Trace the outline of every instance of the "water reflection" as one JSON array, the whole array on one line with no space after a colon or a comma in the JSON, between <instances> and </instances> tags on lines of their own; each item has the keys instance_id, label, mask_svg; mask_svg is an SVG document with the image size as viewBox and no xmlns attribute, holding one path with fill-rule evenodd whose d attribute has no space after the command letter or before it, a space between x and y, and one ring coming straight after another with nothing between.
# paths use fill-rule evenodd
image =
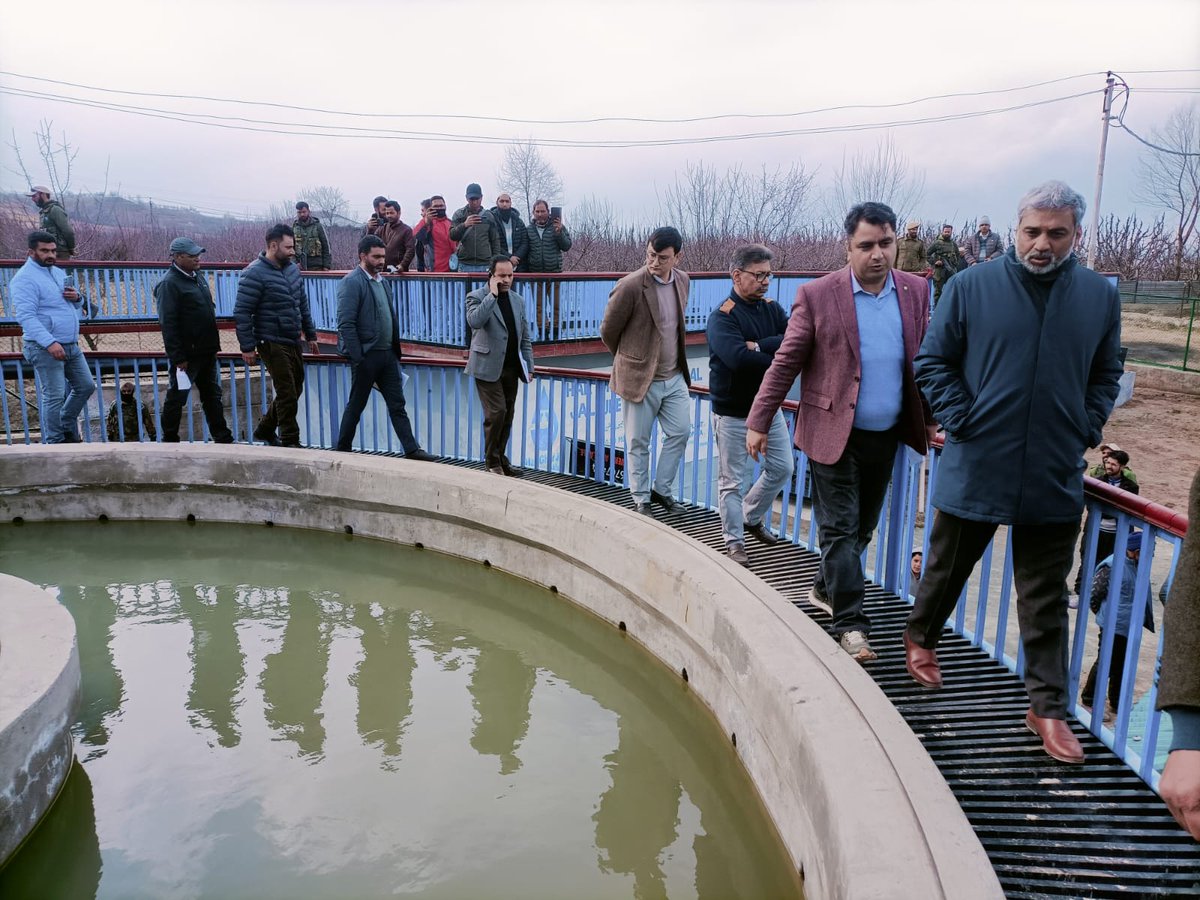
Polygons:
<instances>
[{"instance_id":1,"label":"water reflection","mask_svg":"<svg viewBox=\"0 0 1200 900\"><path fill-rule=\"evenodd\" d=\"M372 605L359 605L353 611L353 624L360 630L362 657L352 679L356 688L357 708L356 720L358 733L366 744L381 747L387 765L391 759L400 757L403 733L412 714L413 692L412 680L416 665L409 611Z\"/></svg>"},{"instance_id":2,"label":"water reflection","mask_svg":"<svg viewBox=\"0 0 1200 900\"><path fill-rule=\"evenodd\" d=\"M326 685L325 674L329 659L331 628L322 618L321 598L302 592L292 592L289 596L288 615L283 629L282 646L278 651L267 656L260 684L265 702L267 720L280 737L294 742L304 755L319 756L324 748L325 732L320 708Z\"/></svg>"},{"instance_id":3,"label":"water reflection","mask_svg":"<svg viewBox=\"0 0 1200 900\"><path fill-rule=\"evenodd\" d=\"M42 584L58 585L79 626L86 702L80 716L78 750L88 767L71 775L75 801L56 806L38 836L0 876L0 896L72 897L385 896L798 897L794 878L727 744L673 678L610 628L517 581L432 554L279 530L206 526L186 532L159 525L100 530L80 525L0 530L0 568ZM63 566L36 554L39 531L56 545L92 547ZM48 871L60 874L62 889L35 890ZM138 547L137 560L121 557L127 546Z\"/></svg>"},{"instance_id":4,"label":"water reflection","mask_svg":"<svg viewBox=\"0 0 1200 900\"><path fill-rule=\"evenodd\" d=\"M478 650L469 685L476 717L470 744L480 754L497 756L500 760L499 772L505 775L512 774L520 768L521 762L516 755L517 748L528 732L530 717L530 709L536 678L535 670L523 662L520 654L484 641L478 641Z\"/></svg>"},{"instance_id":5,"label":"water reflection","mask_svg":"<svg viewBox=\"0 0 1200 900\"><path fill-rule=\"evenodd\" d=\"M180 610L192 626L192 644L189 656L192 664L192 678L186 708L193 714L192 723L199 728L207 728L216 733L217 742L222 748L236 747L241 737L236 716L237 697L245 677L245 656L239 643L237 628L240 613L236 592L230 585L212 587L196 587L190 591L184 590L181 595Z\"/></svg>"}]
</instances>

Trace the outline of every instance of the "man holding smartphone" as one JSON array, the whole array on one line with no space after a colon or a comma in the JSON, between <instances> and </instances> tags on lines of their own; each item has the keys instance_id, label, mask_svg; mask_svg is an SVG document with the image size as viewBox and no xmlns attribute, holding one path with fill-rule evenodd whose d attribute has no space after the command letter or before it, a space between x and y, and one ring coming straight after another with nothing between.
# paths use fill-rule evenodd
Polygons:
<instances>
[{"instance_id":1,"label":"man holding smartphone","mask_svg":"<svg viewBox=\"0 0 1200 900\"><path fill-rule=\"evenodd\" d=\"M505 248L503 239L498 232L498 226L491 213L482 208L482 189L478 183L468 184L465 192L467 204L454 213L449 234L452 240L460 242L458 254L460 272L487 272L492 258L504 252Z\"/></svg>"},{"instance_id":2,"label":"man holding smartphone","mask_svg":"<svg viewBox=\"0 0 1200 900\"><path fill-rule=\"evenodd\" d=\"M10 291L22 333L24 358L33 367L40 403L42 440L46 443L71 443L80 441L77 425L78 415L95 389L95 384L79 345L79 317L77 308L83 298L74 286L67 286L63 271L57 267L57 244L54 236L44 231L34 231L28 235L28 259L11 280Z\"/></svg>"},{"instance_id":3,"label":"man holding smartphone","mask_svg":"<svg viewBox=\"0 0 1200 900\"><path fill-rule=\"evenodd\" d=\"M472 333L466 373L473 376L484 412L485 463L490 473L520 478L522 472L511 464L504 452L511 434L519 381L530 382L534 371L531 340L523 298L512 290L513 266L508 256L500 253L489 262L488 284L469 293L466 299L466 318Z\"/></svg>"},{"instance_id":4,"label":"man holding smartphone","mask_svg":"<svg viewBox=\"0 0 1200 900\"><path fill-rule=\"evenodd\" d=\"M563 269L563 254L572 247L571 235L562 222L561 207L551 208L545 199L538 199L534 204L531 223L528 227L528 254L526 258L526 270L532 273L561 273ZM556 280L539 280L535 282L538 326L543 329L543 334L552 338L559 337L559 299L560 281Z\"/></svg>"},{"instance_id":5,"label":"man holding smartphone","mask_svg":"<svg viewBox=\"0 0 1200 900\"><path fill-rule=\"evenodd\" d=\"M440 273L449 273L451 271L450 261L455 252L455 241L450 237L451 224L446 215L447 207L445 199L440 195L432 195L424 212L423 218L414 230L415 252L418 271Z\"/></svg>"}]
</instances>

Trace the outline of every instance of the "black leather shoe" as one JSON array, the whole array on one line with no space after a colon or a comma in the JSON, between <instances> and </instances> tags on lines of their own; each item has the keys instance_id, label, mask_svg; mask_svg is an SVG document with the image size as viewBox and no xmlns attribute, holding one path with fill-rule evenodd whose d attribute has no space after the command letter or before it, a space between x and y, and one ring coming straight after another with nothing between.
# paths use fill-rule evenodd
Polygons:
<instances>
[{"instance_id":1,"label":"black leather shoe","mask_svg":"<svg viewBox=\"0 0 1200 900\"><path fill-rule=\"evenodd\" d=\"M418 448L410 452L405 453L405 459L417 461L426 461L431 462L436 461L436 457L420 448Z\"/></svg>"},{"instance_id":2,"label":"black leather shoe","mask_svg":"<svg viewBox=\"0 0 1200 900\"><path fill-rule=\"evenodd\" d=\"M523 477L524 473L523 470L513 466L505 460L501 460L501 468L506 476L517 478Z\"/></svg>"},{"instance_id":3,"label":"black leather shoe","mask_svg":"<svg viewBox=\"0 0 1200 900\"><path fill-rule=\"evenodd\" d=\"M654 518L650 503L635 502L633 509L635 513L641 514L649 517Z\"/></svg>"},{"instance_id":4,"label":"black leather shoe","mask_svg":"<svg viewBox=\"0 0 1200 900\"><path fill-rule=\"evenodd\" d=\"M264 443L270 446L280 446L280 442L277 432L273 430L268 431L259 427L255 428L253 434L254 440Z\"/></svg>"},{"instance_id":5,"label":"black leather shoe","mask_svg":"<svg viewBox=\"0 0 1200 900\"><path fill-rule=\"evenodd\" d=\"M670 497L659 493L651 489L650 496L651 503L656 503L662 507L668 513L673 511L676 505L675 501Z\"/></svg>"},{"instance_id":6,"label":"black leather shoe","mask_svg":"<svg viewBox=\"0 0 1200 900\"><path fill-rule=\"evenodd\" d=\"M745 523L744 527L744 531L754 536L760 542L769 546L780 543L780 538L768 531L762 522L754 524Z\"/></svg>"}]
</instances>

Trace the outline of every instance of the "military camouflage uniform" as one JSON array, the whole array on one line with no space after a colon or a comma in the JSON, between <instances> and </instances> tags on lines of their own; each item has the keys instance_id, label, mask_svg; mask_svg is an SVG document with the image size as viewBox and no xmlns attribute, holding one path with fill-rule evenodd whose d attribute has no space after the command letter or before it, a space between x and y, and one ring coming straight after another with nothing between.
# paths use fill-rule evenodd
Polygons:
<instances>
[{"instance_id":1,"label":"military camouflage uniform","mask_svg":"<svg viewBox=\"0 0 1200 900\"><path fill-rule=\"evenodd\" d=\"M330 270L332 266L330 245L324 228L319 219L311 215L307 223L301 223L297 218L293 223L297 261L303 270L316 271Z\"/></svg>"},{"instance_id":2,"label":"military camouflage uniform","mask_svg":"<svg viewBox=\"0 0 1200 900\"><path fill-rule=\"evenodd\" d=\"M107 437L109 442L118 442L122 440L120 428L124 430L124 441L138 442L140 438L138 420L140 415L146 438L151 441L155 441L156 433L154 421L148 408L134 397L121 395L118 400L112 403L107 414ZM123 422L118 423L118 402L120 406L120 415Z\"/></svg>"},{"instance_id":3,"label":"military camouflage uniform","mask_svg":"<svg viewBox=\"0 0 1200 900\"><path fill-rule=\"evenodd\" d=\"M925 245L919 238L910 238L906 236L900 238L897 243L897 255L896 268L902 271L913 273L922 273L928 268Z\"/></svg>"},{"instance_id":4,"label":"military camouflage uniform","mask_svg":"<svg viewBox=\"0 0 1200 900\"><path fill-rule=\"evenodd\" d=\"M934 283L934 302L935 308L944 286L952 276L958 272L965 264L958 251L957 245L952 238L948 239L940 235L931 244L928 250L928 262L932 269L932 276ZM942 266L935 265L939 261L943 262Z\"/></svg>"},{"instance_id":5,"label":"military camouflage uniform","mask_svg":"<svg viewBox=\"0 0 1200 900\"><path fill-rule=\"evenodd\" d=\"M75 235L65 208L58 202L54 200L48 200L45 205L40 207L40 229L54 236L56 243L56 255L58 259L69 259L74 254L75 246Z\"/></svg>"}]
</instances>

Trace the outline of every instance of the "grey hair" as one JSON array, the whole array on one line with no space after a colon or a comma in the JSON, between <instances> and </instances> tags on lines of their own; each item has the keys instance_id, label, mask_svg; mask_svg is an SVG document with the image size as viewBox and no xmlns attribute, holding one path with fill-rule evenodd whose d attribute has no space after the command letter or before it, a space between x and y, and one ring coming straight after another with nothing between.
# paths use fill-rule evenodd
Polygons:
<instances>
[{"instance_id":1,"label":"grey hair","mask_svg":"<svg viewBox=\"0 0 1200 900\"><path fill-rule=\"evenodd\" d=\"M1076 226L1081 226L1086 210L1086 202L1083 196L1062 181L1051 180L1029 190L1021 199L1018 206L1018 222L1028 210L1063 209L1068 207L1072 210Z\"/></svg>"},{"instance_id":2,"label":"grey hair","mask_svg":"<svg viewBox=\"0 0 1200 900\"><path fill-rule=\"evenodd\" d=\"M746 244L736 248L731 261L730 270L743 269L748 265L771 261L773 257L773 252L763 244Z\"/></svg>"}]
</instances>

